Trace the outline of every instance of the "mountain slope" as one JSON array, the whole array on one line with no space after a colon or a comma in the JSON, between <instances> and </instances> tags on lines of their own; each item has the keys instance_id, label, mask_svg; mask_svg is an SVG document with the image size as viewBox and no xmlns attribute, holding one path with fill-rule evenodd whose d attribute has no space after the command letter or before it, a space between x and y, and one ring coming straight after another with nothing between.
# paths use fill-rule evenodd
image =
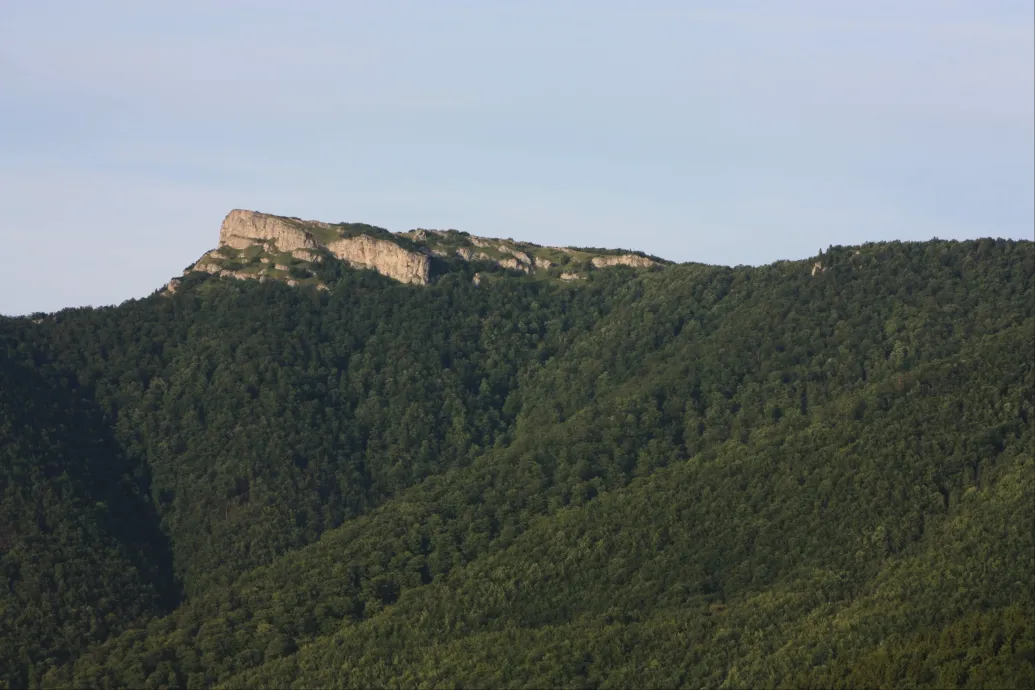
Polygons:
<instances>
[{"instance_id":1,"label":"mountain slope","mask_svg":"<svg viewBox=\"0 0 1035 690\"><path fill-rule=\"evenodd\" d=\"M604 308L600 292L572 291L533 283L505 289L478 289L463 281L445 281L432 290L397 285L365 272L349 272L336 285L335 294L316 294L280 286L207 281L167 299L159 297L119 310L62 313L26 333L64 367L79 372L117 419L116 430L130 458L150 472L152 499L173 542L177 574L190 597L316 538L321 532L366 511L387 496L427 476L467 462L506 433L513 412L506 409L519 368L557 348L568 330L585 328L583 317Z\"/></svg>"},{"instance_id":2,"label":"mountain slope","mask_svg":"<svg viewBox=\"0 0 1035 690\"><path fill-rule=\"evenodd\" d=\"M713 462L688 461L657 473L649 480L539 522L503 552L483 557L436 584L406 592L389 611L303 648L293 656L227 681L228 686L266 687L389 684L556 685L625 683L752 686L838 676L825 665L833 658L858 671L851 661L890 635L895 642L919 626L937 629L983 610L987 617L1030 621L1035 541L1029 526L1035 516L1031 429L1022 429L982 463L985 489L964 491L958 503L947 505L941 492L958 493L971 477L966 462L946 463L936 447L916 446L916 429L954 421L969 432L999 421L988 398L973 396L963 420L939 403L960 382L984 378L1004 387L1007 401L1020 402L1035 384L1030 363L1021 377L1014 376L1016 347L1031 345L1030 322L968 354L1004 353L992 366L976 357L974 370L963 375L949 363L918 374L918 388L892 398L891 405L845 430L820 422L790 437L775 452L764 437L744 446L728 446ZM1024 672L1032 641L1030 624L1020 629L1020 645L989 665L999 673ZM882 458L890 442L909 450ZM909 493L907 500L890 500L889 491ZM613 645L629 635L620 654ZM732 511L725 499L738 496Z\"/></svg>"},{"instance_id":3,"label":"mountain slope","mask_svg":"<svg viewBox=\"0 0 1035 690\"><path fill-rule=\"evenodd\" d=\"M141 616L152 616L167 610L175 598L167 543L141 490L140 479L122 456L99 410L78 390L74 379L56 383L57 372L49 372L34 354L14 341L0 322L0 571L5 579L0 592L0 681L26 687L35 670L70 659L91 644L101 642Z\"/></svg>"},{"instance_id":4,"label":"mountain slope","mask_svg":"<svg viewBox=\"0 0 1035 690\"><path fill-rule=\"evenodd\" d=\"M1031 482L1035 268L1031 243L981 242L831 248L815 276L809 260L747 270L681 265L642 273L618 267L575 285L518 280L475 286L455 275L426 287L398 286L350 271L324 295L247 282L187 280L176 294L106 313L65 316L31 332L71 369L84 371L117 409L119 438L141 465L183 480L174 513L198 522L181 532L158 493L155 504L181 555L178 570L193 579L187 601L170 615L144 621L47 676L52 684L330 684L445 683L626 684L647 676L660 685L868 683L862 664L871 663L895 683L940 683L963 660L970 678L1027 680L1032 580ZM342 432L329 425L303 427L298 454L265 442L224 446L200 464L169 445L184 404L195 406L200 445L233 433L263 437L270 425L291 434L306 399L349 428L372 423L355 456L373 479L403 463L405 479L384 483L354 510L310 533L289 529L299 503L326 511L342 503L299 483L295 459L320 457L304 440ZM209 468L244 466L267 487L243 528L211 501ZM134 378L117 362L155 342L155 332L112 346L107 359L82 354L122 321L167 324L163 352ZM436 410L449 387L426 390L426 382L459 375L450 414L407 441L406 429ZM216 407L247 411L249 390L284 385L265 412L213 424ZM426 463L412 462L443 425L477 441L428 447ZM162 408L152 392L186 376L191 381ZM359 374L354 398L332 394ZM229 556L216 577L204 577L222 552ZM283 364L256 380L259 361ZM326 477L339 477L345 465L329 464Z\"/></svg>"}]
</instances>

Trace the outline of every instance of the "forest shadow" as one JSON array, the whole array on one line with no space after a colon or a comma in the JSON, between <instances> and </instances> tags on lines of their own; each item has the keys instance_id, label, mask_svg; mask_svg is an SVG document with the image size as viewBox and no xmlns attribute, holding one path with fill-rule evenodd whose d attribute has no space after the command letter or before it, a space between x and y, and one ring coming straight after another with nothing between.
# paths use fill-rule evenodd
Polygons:
<instances>
[{"instance_id":1,"label":"forest shadow","mask_svg":"<svg viewBox=\"0 0 1035 690\"><path fill-rule=\"evenodd\" d=\"M22 358L9 357L0 349L0 410L7 426L21 447L33 450L36 457L26 461L38 466L29 469L47 484L67 475L74 494L83 504L95 508L90 513L99 528L116 542L143 579L154 587L160 598L160 606L167 611L174 609L182 599L181 589L173 570L172 547L169 537L161 528L158 514L150 499L150 477L146 467L131 460L116 438L111 422L95 399L92 388L80 385L75 375L58 369L38 353Z\"/></svg>"}]
</instances>

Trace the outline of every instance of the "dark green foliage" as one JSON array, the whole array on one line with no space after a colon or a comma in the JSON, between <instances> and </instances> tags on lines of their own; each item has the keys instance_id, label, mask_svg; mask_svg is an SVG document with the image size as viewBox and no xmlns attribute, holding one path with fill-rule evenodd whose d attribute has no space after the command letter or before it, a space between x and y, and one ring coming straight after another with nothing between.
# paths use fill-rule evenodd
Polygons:
<instances>
[{"instance_id":1,"label":"dark green foliage","mask_svg":"<svg viewBox=\"0 0 1035 690\"><path fill-rule=\"evenodd\" d=\"M126 461L98 409L83 397L74 379L39 366L32 352L12 341L0 323L0 569L4 584L0 591L0 681L23 687L36 669L43 669L103 640L142 615L154 615L175 602L167 541L160 531L133 469Z\"/></svg>"},{"instance_id":2,"label":"dark green foliage","mask_svg":"<svg viewBox=\"0 0 1035 690\"><path fill-rule=\"evenodd\" d=\"M566 329L557 317L575 299L593 303L593 296L567 292L546 306L538 304L535 285L504 291L479 290L458 280L431 290L393 285L368 273L348 272L332 297L294 290L279 285L241 286L212 281L204 298L189 293L133 306L140 316L129 332L118 332L129 309L59 314L41 333L62 363L77 370L108 404L128 453L150 472L152 497L175 546L177 572L191 596L211 582L227 583L240 572L301 545L417 480L468 461L506 432L509 413L503 409L522 363L546 356L548 328ZM91 343L91 332L103 333L104 341Z\"/></svg>"},{"instance_id":3,"label":"dark green foliage","mask_svg":"<svg viewBox=\"0 0 1035 690\"><path fill-rule=\"evenodd\" d=\"M28 547L2 552L16 605L65 597L50 616L6 622L0 682L123 687L448 686L925 686L1031 687L1035 635L1035 260L1031 243L985 241L831 247L820 259L827 271L809 276L812 261L733 269L684 264L653 272L600 270L578 285L503 279L474 287L464 271L445 274L431 287L400 286L369 272L322 266L333 292L188 277L178 293L103 310L70 310L35 322L9 319L2 400L39 400L29 423L13 401L0 408L7 475L0 527L22 539L32 500L52 524L87 535L36 550L62 553L75 595L31 572ZM83 606L110 611L107 628L78 623ZM160 524L172 558L141 535ZM67 623L81 628L74 643L55 632ZM167 594L174 577L183 584L182 603ZM91 448L74 463L67 448Z\"/></svg>"}]
</instances>

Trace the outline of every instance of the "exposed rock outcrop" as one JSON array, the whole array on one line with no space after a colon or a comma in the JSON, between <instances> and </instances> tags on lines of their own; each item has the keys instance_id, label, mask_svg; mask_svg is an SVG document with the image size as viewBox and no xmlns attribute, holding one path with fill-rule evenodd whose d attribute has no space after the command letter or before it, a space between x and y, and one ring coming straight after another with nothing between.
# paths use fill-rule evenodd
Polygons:
<instances>
[{"instance_id":1,"label":"exposed rock outcrop","mask_svg":"<svg viewBox=\"0 0 1035 690\"><path fill-rule=\"evenodd\" d=\"M194 265L191 270L194 271L203 272L213 274L218 274L223 270L222 265L211 261L202 260Z\"/></svg>"},{"instance_id":2,"label":"exposed rock outcrop","mask_svg":"<svg viewBox=\"0 0 1035 690\"><path fill-rule=\"evenodd\" d=\"M255 275L242 272L227 270L222 270L217 274L223 277L230 277L234 278L238 280L245 280L254 279Z\"/></svg>"},{"instance_id":3,"label":"exposed rock outcrop","mask_svg":"<svg viewBox=\"0 0 1035 690\"><path fill-rule=\"evenodd\" d=\"M527 273L530 271L529 266L512 257L508 257L499 260L498 264L502 267Z\"/></svg>"},{"instance_id":4,"label":"exposed rock outcrop","mask_svg":"<svg viewBox=\"0 0 1035 690\"><path fill-rule=\"evenodd\" d=\"M528 259L527 255L522 252L518 251L513 248L506 245L506 244L501 243L497 245L497 250L502 254L512 254L518 257L518 261L523 260L519 257L525 257L523 258Z\"/></svg>"},{"instance_id":5,"label":"exposed rock outcrop","mask_svg":"<svg viewBox=\"0 0 1035 690\"><path fill-rule=\"evenodd\" d=\"M358 236L336 240L327 245L327 249L338 258L356 266L373 269L400 282L424 285L429 282L430 270L430 259L423 254L409 251L390 241L378 239L367 235Z\"/></svg>"},{"instance_id":6,"label":"exposed rock outcrop","mask_svg":"<svg viewBox=\"0 0 1035 690\"><path fill-rule=\"evenodd\" d=\"M291 252L298 249L317 249L320 245L318 241L298 224L287 219L251 211L237 209L230 212L224 220L220 232L220 247L226 246L236 249L243 249L258 244L269 244L283 252ZM327 225L313 222L312 225L322 226Z\"/></svg>"},{"instance_id":7,"label":"exposed rock outcrop","mask_svg":"<svg viewBox=\"0 0 1035 690\"><path fill-rule=\"evenodd\" d=\"M492 261L491 257L483 252L479 251L475 251L468 247L461 247L457 249L457 255L468 262L476 260Z\"/></svg>"},{"instance_id":8,"label":"exposed rock outcrop","mask_svg":"<svg viewBox=\"0 0 1035 690\"><path fill-rule=\"evenodd\" d=\"M619 265L629 266L635 268L645 268L657 265L657 262L641 256L630 254L618 255L600 256L592 258L592 265L597 268L602 268Z\"/></svg>"},{"instance_id":9,"label":"exposed rock outcrop","mask_svg":"<svg viewBox=\"0 0 1035 690\"><path fill-rule=\"evenodd\" d=\"M223 268L222 262L225 258L218 249L205 253L189 270L209 273L214 274L218 274Z\"/></svg>"},{"instance_id":10,"label":"exposed rock outcrop","mask_svg":"<svg viewBox=\"0 0 1035 690\"><path fill-rule=\"evenodd\" d=\"M405 283L428 284L430 265L427 256L406 249L391 241L366 235L335 239L324 246L310 230L316 229L333 231L335 226L317 221L304 221L238 209L230 212L223 221L220 232L219 247L235 250L242 250L257 246L283 253L290 253L295 259L311 263L318 263L323 260L322 250L330 251L336 257L357 267L374 269L387 276ZM232 273L225 273L219 262L210 253L197 263L192 270L239 277ZM277 270L288 271L290 266L276 263ZM272 263L269 257L261 257L264 264ZM316 232L326 240L327 233Z\"/></svg>"},{"instance_id":11,"label":"exposed rock outcrop","mask_svg":"<svg viewBox=\"0 0 1035 690\"><path fill-rule=\"evenodd\" d=\"M318 263L323 260L323 256L310 250L303 249L293 250L292 255L294 258L312 263Z\"/></svg>"},{"instance_id":12,"label":"exposed rock outcrop","mask_svg":"<svg viewBox=\"0 0 1035 690\"><path fill-rule=\"evenodd\" d=\"M557 263L539 254L546 253L556 259L552 250L566 253L576 261L559 278L566 281L583 280L587 277L580 269L589 261L596 269L619 265L643 268L659 265L658 261L633 254L605 254L591 250L541 246L534 243L474 236L465 232L417 229L397 236L378 228L344 224L335 225L238 209L230 212L221 224L218 249L206 253L188 270L243 280L280 281L290 285L314 285L321 288L323 279L315 265L335 258L358 268L371 269L402 283L425 285L430 282L431 257L442 257L450 264L481 261L525 274L557 267ZM483 272L474 278L475 285L490 279ZM178 286L170 282L165 292L172 293Z\"/></svg>"}]
</instances>

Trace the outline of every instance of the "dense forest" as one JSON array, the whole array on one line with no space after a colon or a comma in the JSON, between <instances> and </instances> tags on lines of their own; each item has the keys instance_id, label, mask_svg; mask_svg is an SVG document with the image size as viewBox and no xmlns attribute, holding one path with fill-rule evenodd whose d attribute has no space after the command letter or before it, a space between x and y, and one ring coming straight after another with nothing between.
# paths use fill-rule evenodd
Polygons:
<instances>
[{"instance_id":1,"label":"dense forest","mask_svg":"<svg viewBox=\"0 0 1035 690\"><path fill-rule=\"evenodd\" d=\"M513 276L473 285L469 270L445 271L429 286L401 285L370 271L328 265L321 276L330 291L191 273L177 290L109 307L0 319L0 616L0 687L950 687L1035 687L1035 247L1030 241L934 241L830 248L810 260L734 268L687 264L640 270L619 266L568 284Z\"/></svg>"}]
</instances>

